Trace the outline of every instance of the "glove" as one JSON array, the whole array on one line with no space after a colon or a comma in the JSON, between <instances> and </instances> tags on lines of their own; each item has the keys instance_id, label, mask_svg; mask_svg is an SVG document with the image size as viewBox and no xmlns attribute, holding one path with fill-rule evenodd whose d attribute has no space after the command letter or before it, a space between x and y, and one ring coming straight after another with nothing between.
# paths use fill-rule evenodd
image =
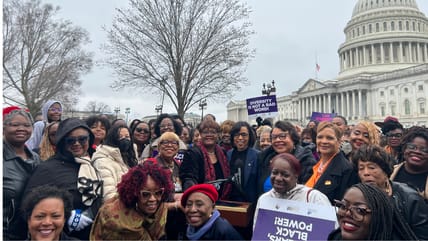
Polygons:
<instances>
[{"instance_id":1,"label":"glove","mask_svg":"<svg viewBox=\"0 0 428 241\"><path fill-rule=\"evenodd\" d=\"M82 230L93 223L93 220L90 218L81 213L81 210L79 209L74 209L76 210L72 210L71 215L67 222L69 230L72 231L80 231Z\"/></svg>"}]
</instances>

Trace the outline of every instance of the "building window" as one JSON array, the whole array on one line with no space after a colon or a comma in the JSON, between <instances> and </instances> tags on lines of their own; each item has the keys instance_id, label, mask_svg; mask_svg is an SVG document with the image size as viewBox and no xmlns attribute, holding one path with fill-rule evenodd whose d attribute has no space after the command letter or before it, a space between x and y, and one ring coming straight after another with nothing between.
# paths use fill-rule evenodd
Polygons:
<instances>
[{"instance_id":1,"label":"building window","mask_svg":"<svg viewBox=\"0 0 428 241\"><path fill-rule=\"evenodd\" d=\"M423 85L418 85L418 89L419 91L423 91L424 87L423 89Z\"/></svg>"},{"instance_id":2,"label":"building window","mask_svg":"<svg viewBox=\"0 0 428 241\"><path fill-rule=\"evenodd\" d=\"M404 103L405 114L408 115L410 115L410 101L409 100L405 100Z\"/></svg>"},{"instance_id":3,"label":"building window","mask_svg":"<svg viewBox=\"0 0 428 241\"><path fill-rule=\"evenodd\" d=\"M391 22L391 31L394 31L395 29L395 23L393 22Z\"/></svg>"},{"instance_id":4,"label":"building window","mask_svg":"<svg viewBox=\"0 0 428 241\"><path fill-rule=\"evenodd\" d=\"M379 23L376 23L376 32L379 32Z\"/></svg>"},{"instance_id":5,"label":"building window","mask_svg":"<svg viewBox=\"0 0 428 241\"><path fill-rule=\"evenodd\" d=\"M362 34L365 35L366 33L365 26L363 26L362 29Z\"/></svg>"},{"instance_id":6,"label":"building window","mask_svg":"<svg viewBox=\"0 0 428 241\"><path fill-rule=\"evenodd\" d=\"M425 114L425 102L421 102L419 105L419 111L421 114Z\"/></svg>"},{"instance_id":7,"label":"building window","mask_svg":"<svg viewBox=\"0 0 428 241\"><path fill-rule=\"evenodd\" d=\"M387 31L387 24L385 21L383 24L383 31Z\"/></svg>"},{"instance_id":8,"label":"building window","mask_svg":"<svg viewBox=\"0 0 428 241\"><path fill-rule=\"evenodd\" d=\"M383 97L384 95L384 91L380 91L380 96Z\"/></svg>"},{"instance_id":9,"label":"building window","mask_svg":"<svg viewBox=\"0 0 428 241\"><path fill-rule=\"evenodd\" d=\"M391 89L390 91L390 95L394 95L394 89Z\"/></svg>"},{"instance_id":10,"label":"building window","mask_svg":"<svg viewBox=\"0 0 428 241\"><path fill-rule=\"evenodd\" d=\"M380 109L381 107L381 116L385 116L385 106L381 106Z\"/></svg>"},{"instance_id":11,"label":"building window","mask_svg":"<svg viewBox=\"0 0 428 241\"><path fill-rule=\"evenodd\" d=\"M372 26L373 25L369 24L369 33L372 33Z\"/></svg>"},{"instance_id":12,"label":"building window","mask_svg":"<svg viewBox=\"0 0 428 241\"><path fill-rule=\"evenodd\" d=\"M409 23L410 22L406 21L406 30L409 31L410 30Z\"/></svg>"},{"instance_id":13,"label":"building window","mask_svg":"<svg viewBox=\"0 0 428 241\"><path fill-rule=\"evenodd\" d=\"M391 115L395 116L396 114L396 109L395 105L391 105Z\"/></svg>"},{"instance_id":14,"label":"building window","mask_svg":"<svg viewBox=\"0 0 428 241\"><path fill-rule=\"evenodd\" d=\"M398 23L398 27L401 32L403 30L402 26L403 28L402 23L402 21L399 21Z\"/></svg>"},{"instance_id":15,"label":"building window","mask_svg":"<svg viewBox=\"0 0 428 241\"><path fill-rule=\"evenodd\" d=\"M408 93L408 88L406 88L408 87L404 88L404 92L407 93Z\"/></svg>"}]
</instances>

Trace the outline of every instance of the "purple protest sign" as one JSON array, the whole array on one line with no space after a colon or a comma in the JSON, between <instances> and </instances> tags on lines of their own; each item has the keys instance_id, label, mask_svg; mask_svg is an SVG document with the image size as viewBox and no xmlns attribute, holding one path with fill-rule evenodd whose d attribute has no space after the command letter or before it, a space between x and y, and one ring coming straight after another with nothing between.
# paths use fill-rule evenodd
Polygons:
<instances>
[{"instance_id":1,"label":"purple protest sign","mask_svg":"<svg viewBox=\"0 0 428 241\"><path fill-rule=\"evenodd\" d=\"M324 121L332 121L332 120L336 115L336 113L328 113L316 112L312 112L311 119L310 119L311 121L314 120L319 122Z\"/></svg>"},{"instance_id":2,"label":"purple protest sign","mask_svg":"<svg viewBox=\"0 0 428 241\"><path fill-rule=\"evenodd\" d=\"M261 116L265 116L273 114L276 114L278 111L276 99L276 95L271 95L269 96L263 96L252 98L246 100L247 104L247 109L249 118L250 117Z\"/></svg>"},{"instance_id":3,"label":"purple protest sign","mask_svg":"<svg viewBox=\"0 0 428 241\"><path fill-rule=\"evenodd\" d=\"M257 221L262 220L264 221L256 224L253 235L252 240L305 240L303 241L312 240L327 240L328 234L334 229L335 225L334 221L293 214L274 211L271 210L259 209Z\"/></svg>"},{"instance_id":4,"label":"purple protest sign","mask_svg":"<svg viewBox=\"0 0 428 241\"><path fill-rule=\"evenodd\" d=\"M328 234L335 229L337 222L335 210L333 206L321 206L316 204L296 201L265 196L262 196L258 201L256 212L256 217L252 240L301 240L305 241L310 240L327 240Z\"/></svg>"}]
</instances>

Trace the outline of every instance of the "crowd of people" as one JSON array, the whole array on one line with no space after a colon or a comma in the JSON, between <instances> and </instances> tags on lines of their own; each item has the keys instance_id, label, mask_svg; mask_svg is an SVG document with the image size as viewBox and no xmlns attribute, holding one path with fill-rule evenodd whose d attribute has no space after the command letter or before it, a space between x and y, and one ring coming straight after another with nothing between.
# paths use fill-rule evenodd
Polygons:
<instances>
[{"instance_id":1,"label":"crowd of people","mask_svg":"<svg viewBox=\"0 0 428 241\"><path fill-rule=\"evenodd\" d=\"M31 115L24 109L14 106L3 108L3 240L249 240L259 214L259 199L268 197L336 207L338 228L330 233L328 240L428 240L428 128L419 126L405 128L396 117L388 117L382 122L361 121L349 126L345 117L337 116L330 121L312 121L304 128L285 120L275 121L258 118L256 124L228 120L218 123L213 115L206 115L197 126L187 125L179 115L162 114L147 122L137 119L127 123L123 119L110 120L100 115L91 116L84 120L76 118L62 119L62 106L59 101L49 100L42 107L42 119L34 123ZM219 201L244 202L255 208L246 227L238 227L230 220L225 219L217 205Z\"/></svg>"}]
</instances>

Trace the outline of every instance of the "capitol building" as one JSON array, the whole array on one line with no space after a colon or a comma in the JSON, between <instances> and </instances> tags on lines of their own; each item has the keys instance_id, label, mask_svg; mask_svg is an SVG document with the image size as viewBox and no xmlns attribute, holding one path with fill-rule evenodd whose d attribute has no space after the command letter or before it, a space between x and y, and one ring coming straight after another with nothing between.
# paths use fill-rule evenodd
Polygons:
<instances>
[{"instance_id":1,"label":"capitol building","mask_svg":"<svg viewBox=\"0 0 428 241\"><path fill-rule=\"evenodd\" d=\"M415 0L359 0L354 7L351 20L347 24L344 30L346 37L345 42L338 47L338 56L340 60L340 71L335 79L325 80L309 79L297 90L286 96L277 96L278 115L274 120L287 120L304 125L308 122L312 112L336 113L345 117L352 125L360 120L381 121L387 116L396 116L405 127L413 125L428 125L428 110L426 110L428 95L428 19L418 8ZM246 100L229 102L227 106L227 115L229 120L248 120Z\"/></svg>"}]
</instances>

